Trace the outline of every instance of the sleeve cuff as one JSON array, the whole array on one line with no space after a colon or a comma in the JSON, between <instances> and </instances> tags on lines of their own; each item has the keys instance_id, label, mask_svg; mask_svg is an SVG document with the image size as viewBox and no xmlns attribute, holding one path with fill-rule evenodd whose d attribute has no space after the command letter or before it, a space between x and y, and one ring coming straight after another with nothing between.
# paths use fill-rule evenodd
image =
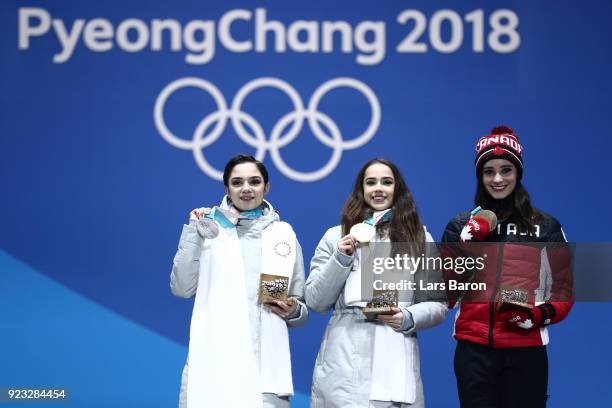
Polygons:
<instances>
[{"instance_id":1,"label":"sleeve cuff","mask_svg":"<svg viewBox=\"0 0 612 408\"><path fill-rule=\"evenodd\" d=\"M181 234L180 241L189 242L197 245L201 245L204 239L199 235L197 231L197 227L190 221L189 225L184 225ZM193 221L196 222L198 221Z\"/></svg>"},{"instance_id":2,"label":"sleeve cuff","mask_svg":"<svg viewBox=\"0 0 612 408\"><path fill-rule=\"evenodd\" d=\"M402 326L397 330L402 332L410 330L414 327L414 320L411 313L405 308L401 308L400 310L402 311L404 319L403 320Z\"/></svg>"},{"instance_id":3,"label":"sleeve cuff","mask_svg":"<svg viewBox=\"0 0 612 408\"><path fill-rule=\"evenodd\" d=\"M302 308L303 306L301 302L300 303L297 299L293 299L296 301L297 305L296 309L294 311L291 315L288 315L285 319L287 322L292 321L298 320L302 315Z\"/></svg>"},{"instance_id":4,"label":"sleeve cuff","mask_svg":"<svg viewBox=\"0 0 612 408\"><path fill-rule=\"evenodd\" d=\"M334 252L334 256L338 263L344 267L347 267L352 265L354 259L353 255L347 255L341 252L336 249Z\"/></svg>"},{"instance_id":5,"label":"sleeve cuff","mask_svg":"<svg viewBox=\"0 0 612 408\"><path fill-rule=\"evenodd\" d=\"M537 306L541 312L541 324L544 326L548 325L551 323L555 316L556 312L553 305L549 303L545 303L538 306Z\"/></svg>"}]
</instances>

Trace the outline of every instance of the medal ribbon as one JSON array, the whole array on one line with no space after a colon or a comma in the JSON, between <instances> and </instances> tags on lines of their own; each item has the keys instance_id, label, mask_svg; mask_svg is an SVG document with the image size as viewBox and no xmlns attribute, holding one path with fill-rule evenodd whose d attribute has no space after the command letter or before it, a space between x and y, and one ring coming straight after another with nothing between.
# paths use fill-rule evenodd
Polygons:
<instances>
[{"instance_id":1,"label":"medal ribbon","mask_svg":"<svg viewBox=\"0 0 612 408\"><path fill-rule=\"evenodd\" d=\"M386 209L388 210L384 210L381 214L378 214L375 218L374 214L373 214L365 220L363 222L366 224L372 225L373 226L377 224L382 221L386 221L391 219L392 217L392 210L390 209Z\"/></svg>"},{"instance_id":2,"label":"medal ribbon","mask_svg":"<svg viewBox=\"0 0 612 408\"><path fill-rule=\"evenodd\" d=\"M261 217L263 214L263 209L261 206L254 209L242 212L240 212L239 216L229 211L221 209L218 207L214 207L212 211L204 217L216 221L220 225L225 228L233 228L237 223L239 218L255 219Z\"/></svg>"}]
</instances>

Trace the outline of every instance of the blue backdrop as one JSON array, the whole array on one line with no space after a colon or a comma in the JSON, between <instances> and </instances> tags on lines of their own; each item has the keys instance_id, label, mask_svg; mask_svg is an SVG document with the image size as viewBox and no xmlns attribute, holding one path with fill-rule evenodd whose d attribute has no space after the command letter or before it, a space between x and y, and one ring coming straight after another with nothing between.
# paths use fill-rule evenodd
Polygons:
<instances>
[{"instance_id":1,"label":"blue backdrop","mask_svg":"<svg viewBox=\"0 0 612 408\"><path fill-rule=\"evenodd\" d=\"M372 157L383 156L399 164L417 201L422 219L437 240L452 215L471 208L475 184L473 162L475 140L500 122L514 127L525 147L525 183L536 205L560 219L570 240L577 242L609 241L611 192L608 135L612 100L610 3L604 0L523 2L517 1L312 1L154 2L137 0L129 2L9 1L1 2L0 125L0 387L67 387L72 394L66 406L95 407L175 406L187 344L192 301L171 296L168 277L182 224L193 207L218 204L223 190L217 174L229 157L240 151L259 155L270 170L272 188L268 198L296 230L307 262L324 231L339 222L339 213L359 166ZM550 407L603 407L612 404L609 370L610 303L578 303L565 322L551 329ZM429 407L458 407L452 364L452 312L444 324L420 334L425 391ZM307 406L314 361L328 316L313 314L306 327L291 332L297 406ZM601 219L593 226L592 214Z\"/></svg>"}]
</instances>

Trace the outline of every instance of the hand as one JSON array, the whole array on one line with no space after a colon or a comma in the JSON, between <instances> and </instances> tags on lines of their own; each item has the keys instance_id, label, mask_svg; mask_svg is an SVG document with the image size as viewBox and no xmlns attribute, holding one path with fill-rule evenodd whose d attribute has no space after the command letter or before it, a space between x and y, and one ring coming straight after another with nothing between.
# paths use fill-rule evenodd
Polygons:
<instances>
[{"instance_id":1,"label":"hand","mask_svg":"<svg viewBox=\"0 0 612 408\"><path fill-rule=\"evenodd\" d=\"M296 311L299 304L295 299L290 298L285 301L277 300L264 303L267 308L280 317L285 320L290 316L292 316Z\"/></svg>"},{"instance_id":2,"label":"hand","mask_svg":"<svg viewBox=\"0 0 612 408\"><path fill-rule=\"evenodd\" d=\"M525 331L540 327L542 324L542 312L539 307L535 307L529 311L518 309L505 310L499 314L499 320L504 321L509 329L517 331Z\"/></svg>"},{"instance_id":3,"label":"hand","mask_svg":"<svg viewBox=\"0 0 612 408\"><path fill-rule=\"evenodd\" d=\"M483 241L489 234L491 232L490 229L489 221L482 217L478 217L477 215L470 218L465 225L461 231L460 238L462 242L475 240L476 241Z\"/></svg>"},{"instance_id":4,"label":"hand","mask_svg":"<svg viewBox=\"0 0 612 408\"><path fill-rule=\"evenodd\" d=\"M339 251L347 255L352 255L354 252L358 244L357 240L351 235L349 234L340 239L337 244L337 247Z\"/></svg>"},{"instance_id":5,"label":"hand","mask_svg":"<svg viewBox=\"0 0 612 408\"><path fill-rule=\"evenodd\" d=\"M378 315L377 320L378 320L396 330L399 330L402 326L404 319L404 315L400 309L396 307L393 307L392 310L395 313L392 315L384 315L382 314Z\"/></svg>"},{"instance_id":6,"label":"hand","mask_svg":"<svg viewBox=\"0 0 612 408\"><path fill-rule=\"evenodd\" d=\"M189 215L189 220L199 220L204 216L208 214L212 211L212 209L207 207L200 207L202 208L197 208L192 210Z\"/></svg>"}]
</instances>

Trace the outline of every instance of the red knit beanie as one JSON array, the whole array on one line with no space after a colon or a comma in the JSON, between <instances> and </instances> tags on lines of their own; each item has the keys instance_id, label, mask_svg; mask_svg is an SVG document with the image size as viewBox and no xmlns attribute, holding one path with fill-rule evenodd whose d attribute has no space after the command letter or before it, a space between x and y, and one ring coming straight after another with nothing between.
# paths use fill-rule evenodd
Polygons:
<instances>
[{"instance_id":1,"label":"red knit beanie","mask_svg":"<svg viewBox=\"0 0 612 408\"><path fill-rule=\"evenodd\" d=\"M519 181L522 176L523 164L522 154L523 148L514 132L512 128L505 126L498 126L493 128L490 135L481 136L476 146L476 152L475 165L478 176L482 167L486 161L493 159L505 159L510 161L516 166L519 178Z\"/></svg>"}]
</instances>

